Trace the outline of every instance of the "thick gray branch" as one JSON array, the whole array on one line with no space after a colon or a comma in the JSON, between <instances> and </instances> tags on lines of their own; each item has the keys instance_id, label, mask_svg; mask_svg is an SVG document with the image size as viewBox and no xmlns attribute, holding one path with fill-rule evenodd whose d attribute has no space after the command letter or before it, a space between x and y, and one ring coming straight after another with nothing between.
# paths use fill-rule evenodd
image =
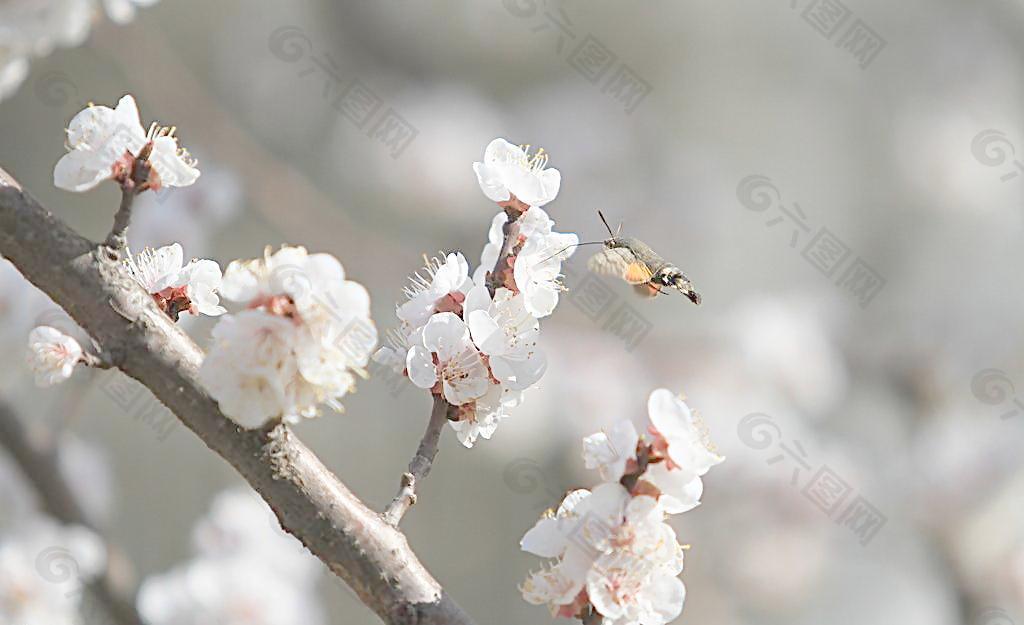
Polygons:
<instances>
[{"instance_id":1,"label":"thick gray branch","mask_svg":"<svg viewBox=\"0 0 1024 625\"><path fill-rule=\"evenodd\" d=\"M53 298L99 343L114 365L149 388L188 427L214 451L230 463L270 505L284 528L298 538L355 592L384 622L397 625L467 625L473 622L447 594L414 555L404 535L367 507L283 424L256 430L243 430L227 419L197 381L196 375L203 353L122 270L119 251L84 239L26 195L15 181L0 169L0 252L16 265L23 275Z\"/></svg>"}]
</instances>

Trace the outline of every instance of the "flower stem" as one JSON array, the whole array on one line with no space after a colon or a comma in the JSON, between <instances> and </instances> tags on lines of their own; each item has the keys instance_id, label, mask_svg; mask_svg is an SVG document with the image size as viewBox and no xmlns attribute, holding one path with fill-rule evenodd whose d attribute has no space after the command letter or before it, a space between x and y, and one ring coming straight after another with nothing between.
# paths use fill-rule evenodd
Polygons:
<instances>
[{"instance_id":1,"label":"flower stem","mask_svg":"<svg viewBox=\"0 0 1024 625\"><path fill-rule=\"evenodd\" d=\"M501 250L487 281L487 288L492 297L497 289L504 284L504 272L509 270L507 262L514 249L519 237L519 227L518 220L522 213L515 206L505 206L507 220L502 229L504 238Z\"/></svg>"},{"instance_id":2,"label":"flower stem","mask_svg":"<svg viewBox=\"0 0 1024 625\"><path fill-rule=\"evenodd\" d=\"M427 428L421 440L415 455L409 463L407 472L402 475L401 486L398 493L382 515L385 521L392 526L397 526L408 509L415 503L417 498L416 489L418 481L426 478L430 471L438 450L438 444L448 413L449 405L443 397L439 395L434 397L434 403Z\"/></svg>"},{"instance_id":3,"label":"flower stem","mask_svg":"<svg viewBox=\"0 0 1024 625\"><path fill-rule=\"evenodd\" d=\"M127 249L127 230L131 219L133 203L136 196L147 188L152 167L148 159L152 149L152 143L148 143L134 160L130 174L122 183L122 196L118 211L115 215L113 227L105 242L108 247L118 250Z\"/></svg>"}]
</instances>

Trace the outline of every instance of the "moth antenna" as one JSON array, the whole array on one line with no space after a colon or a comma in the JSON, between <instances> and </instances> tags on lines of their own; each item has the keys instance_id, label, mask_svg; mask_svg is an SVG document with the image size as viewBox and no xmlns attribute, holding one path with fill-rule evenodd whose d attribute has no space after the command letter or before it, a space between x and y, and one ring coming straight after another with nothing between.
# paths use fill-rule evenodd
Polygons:
<instances>
[{"instance_id":1,"label":"moth antenna","mask_svg":"<svg viewBox=\"0 0 1024 625\"><path fill-rule=\"evenodd\" d=\"M598 209L598 214L600 218L604 224L609 233L613 237L617 236L612 230L609 225L602 212Z\"/></svg>"},{"instance_id":2,"label":"moth antenna","mask_svg":"<svg viewBox=\"0 0 1024 625\"><path fill-rule=\"evenodd\" d=\"M623 224L624 223L620 221L617 228L614 237L618 237L621 232Z\"/></svg>"},{"instance_id":3,"label":"moth antenna","mask_svg":"<svg viewBox=\"0 0 1024 625\"><path fill-rule=\"evenodd\" d=\"M566 246L549 256L537 262L534 266L538 265L559 255L570 248L575 247L587 245L604 244L604 241L596 241L592 242L587 242L572 244Z\"/></svg>"}]
</instances>

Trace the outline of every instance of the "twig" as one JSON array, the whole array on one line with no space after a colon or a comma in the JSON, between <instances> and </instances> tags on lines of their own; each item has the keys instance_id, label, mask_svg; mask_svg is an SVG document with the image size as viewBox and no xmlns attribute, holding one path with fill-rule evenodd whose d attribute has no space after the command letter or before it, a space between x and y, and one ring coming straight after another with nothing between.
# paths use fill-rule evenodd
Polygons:
<instances>
[{"instance_id":1,"label":"twig","mask_svg":"<svg viewBox=\"0 0 1024 625\"><path fill-rule=\"evenodd\" d=\"M0 402L0 446L4 447L19 466L22 472L38 493L44 509L52 516L63 523L84 526L102 536L100 532L81 507L72 490L63 477L58 458L59 450L53 437L31 437L19 418L7 404ZM124 567L110 566L109 561L108 566L99 577L88 585L89 590L118 625L142 625L142 620L135 607L134 592L127 587L125 580L116 580L113 571ZM108 551L108 560L119 562L124 562L123 552L103 536Z\"/></svg>"},{"instance_id":2,"label":"twig","mask_svg":"<svg viewBox=\"0 0 1024 625\"><path fill-rule=\"evenodd\" d=\"M142 383L216 453L230 463L269 504L285 530L293 534L334 573L343 579L383 621L392 625L469 625L473 622L447 594L416 557L403 534L367 507L283 424L271 424L259 430L244 430L224 416L196 378L204 353L123 270L119 256L81 237L43 208L15 184L3 184L8 175L0 171L0 252L28 279L64 308L113 358L122 371Z\"/></svg>"},{"instance_id":3,"label":"twig","mask_svg":"<svg viewBox=\"0 0 1024 625\"><path fill-rule=\"evenodd\" d=\"M507 219L502 229L504 237L502 246L497 259L487 281L487 287L492 297L496 290L503 285L504 272L509 269L507 262L517 243L519 236L519 225L518 220L522 213L514 206L510 205L505 207Z\"/></svg>"},{"instance_id":4,"label":"twig","mask_svg":"<svg viewBox=\"0 0 1024 625\"><path fill-rule=\"evenodd\" d=\"M133 203L136 196L147 189L152 168L148 159L152 149L152 143L147 143L136 158L132 160L133 165L126 179L122 183L122 196L118 211L115 215L114 223L106 241L107 246L117 250L121 250L127 248L127 230L131 220Z\"/></svg>"},{"instance_id":5,"label":"twig","mask_svg":"<svg viewBox=\"0 0 1024 625\"><path fill-rule=\"evenodd\" d=\"M438 450L438 443L446 421L449 405L442 396L434 396L433 407L427 428L415 454L408 466L408 471L402 475L400 490L382 515L387 523L397 527L407 510L416 503L417 497L416 490L418 481L424 479L429 473Z\"/></svg>"}]
</instances>

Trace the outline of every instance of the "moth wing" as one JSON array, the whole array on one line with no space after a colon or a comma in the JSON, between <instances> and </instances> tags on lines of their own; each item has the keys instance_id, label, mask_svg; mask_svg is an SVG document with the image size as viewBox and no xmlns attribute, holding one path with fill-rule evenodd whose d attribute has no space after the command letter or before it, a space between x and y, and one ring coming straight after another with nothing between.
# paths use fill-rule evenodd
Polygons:
<instances>
[{"instance_id":1,"label":"moth wing","mask_svg":"<svg viewBox=\"0 0 1024 625\"><path fill-rule=\"evenodd\" d=\"M588 262L588 268L593 272L599 275L611 276L618 278L624 278L630 264L636 261L635 257L630 251L623 248L606 248L597 253L590 258Z\"/></svg>"},{"instance_id":2,"label":"moth wing","mask_svg":"<svg viewBox=\"0 0 1024 625\"><path fill-rule=\"evenodd\" d=\"M634 289L638 296L651 299L662 293L661 289L658 285L651 283L644 284L638 284L633 286Z\"/></svg>"},{"instance_id":3,"label":"moth wing","mask_svg":"<svg viewBox=\"0 0 1024 625\"><path fill-rule=\"evenodd\" d=\"M650 281L652 274L645 264L639 261L631 251L625 248L607 248L592 256L588 262L588 268L596 274L616 277L622 279L631 284L637 285L644 284Z\"/></svg>"},{"instance_id":4,"label":"moth wing","mask_svg":"<svg viewBox=\"0 0 1024 625\"><path fill-rule=\"evenodd\" d=\"M653 275L647 265L639 261L630 264L623 278L629 283L635 285L644 285L650 282Z\"/></svg>"}]
</instances>

